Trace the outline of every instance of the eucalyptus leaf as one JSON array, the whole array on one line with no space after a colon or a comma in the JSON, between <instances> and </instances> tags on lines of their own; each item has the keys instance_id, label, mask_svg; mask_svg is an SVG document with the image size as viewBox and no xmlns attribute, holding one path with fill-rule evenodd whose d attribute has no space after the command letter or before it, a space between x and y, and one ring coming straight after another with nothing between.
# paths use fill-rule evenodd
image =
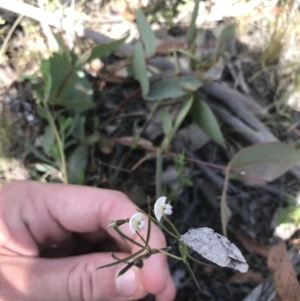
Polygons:
<instances>
[{"instance_id":1,"label":"eucalyptus leaf","mask_svg":"<svg viewBox=\"0 0 300 301\"><path fill-rule=\"evenodd\" d=\"M80 174L84 173L87 164L88 158L88 151L87 147L81 146L79 146L70 156L67 163L68 175L69 182L74 184L78 183L80 178Z\"/></svg>"},{"instance_id":2,"label":"eucalyptus leaf","mask_svg":"<svg viewBox=\"0 0 300 301\"><path fill-rule=\"evenodd\" d=\"M251 184L261 184L272 181L284 174L298 162L300 161L300 153L292 146L279 142L272 142L268 143L258 144L244 148L234 155L229 163L230 169L230 175L236 179L245 181Z\"/></svg>"},{"instance_id":3,"label":"eucalyptus leaf","mask_svg":"<svg viewBox=\"0 0 300 301\"><path fill-rule=\"evenodd\" d=\"M148 94L149 92L149 80L148 78L146 66L141 43L137 43L134 47L133 52L133 65L135 77L139 82L141 86L142 90L142 95L144 96Z\"/></svg>"},{"instance_id":4,"label":"eucalyptus leaf","mask_svg":"<svg viewBox=\"0 0 300 301\"><path fill-rule=\"evenodd\" d=\"M136 20L141 37L145 46L145 49L148 55L151 56L155 55L156 51L155 41L155 37L153 32L145 16L142 11L139 9L135 11Z\"/></svg>"},{"instance_id":5,"label":"eucalyptus leaf","mask_svg":"<svg viewBox=\"0 0 300 301\"><path fill-rule=\"evenodd\" d=\"M183 89L184 89L187 91L194 92L198 90L202 85L202 83L198 77L194 75L187 75L179 77L179 82Z\"/></svg>"},{"instance_id":6,"label":"eucalyptus leaf","mask_svg":"<svg viewBox=\"0 0 300 301\"><path fill-rule=\"evenodd\" d=\"M165 99L181 97L185 95L190 91L194 91L198 89L202 84L198 77L194 75L185 75L179 76L173 73L168 72L166 73L162 73L158 75L153 76L150 80L150 90L147 96L145 96L145 99L150 100L161 100Z\"/></svg>"},{"instance_id":7,"label":"eucalyptus leaf","mask_svg":"<svg viewBox=\"0 0 300 301\"><path fill-rule=\"evenodd\" d=\"M212 140L224 148L226 148L225 140L224 139L217 120L213 113L209 107L205 102L201 100L195 99L193 103L191 111L191 115L194 121Z\"/></svg>"}]
</instances>

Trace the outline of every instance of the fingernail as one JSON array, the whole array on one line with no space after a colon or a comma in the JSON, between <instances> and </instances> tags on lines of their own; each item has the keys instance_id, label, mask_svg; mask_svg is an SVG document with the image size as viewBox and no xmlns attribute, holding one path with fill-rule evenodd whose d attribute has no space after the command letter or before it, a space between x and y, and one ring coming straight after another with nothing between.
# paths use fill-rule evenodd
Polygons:
<instances>
[{"instance_id":1,"label":"fingernail","mask_svg":"<svg viewBox=\"0 0 300 301\"><path fill-rule=\"evenodd\" d=\"M131 268L124 274L116 278L116 289L119 295L121 296L128 297L132 296L137 292L138 288L138 281L136 273L133 268Z\"/></svg>"}]
</instances>

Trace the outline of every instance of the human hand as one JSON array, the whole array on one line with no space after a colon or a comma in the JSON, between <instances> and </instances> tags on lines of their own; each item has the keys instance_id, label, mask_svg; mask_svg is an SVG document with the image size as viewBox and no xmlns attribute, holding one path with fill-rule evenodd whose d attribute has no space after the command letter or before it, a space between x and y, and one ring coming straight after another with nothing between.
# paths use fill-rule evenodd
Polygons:
<instances>
[{"instance_id":1,"label":"human hand","mask_svg":"<svg viewBox=\"0 0 300 301\"><path fill-rule=\"evenodd\" d=\"M72 239L72 233L78 233L87 240L96 238L104 242L106 238L111 237L120 250L114 254L118 257L123 258L138 250L137 246L124 240L112 228L108 228L108 224L115 220L128 218L137 211L135 205L123 194L116 191L78 186L59 184L42 184L38 182L18 181L0 187L0 300L11 301L76 301L131 300L139 299L150 293L155 295L157 301L170 301L174 299L175 293L175 287L169 273L166 258L162 253L152 256L144 262L144 266L140 269L133 267L123 275L116 278L117 273L126 265L121 264L104 269L96 270L99 266L112 262L111 252L105 252L69 257L52 259L39 257L40 251L46 246L55 244L59 245L64 242ZM149 244L152 248L165 246L165 238L159 229L153 225ZM124 225L122 231L134 240L138 238Z\"/></svg>"}]
</instances>

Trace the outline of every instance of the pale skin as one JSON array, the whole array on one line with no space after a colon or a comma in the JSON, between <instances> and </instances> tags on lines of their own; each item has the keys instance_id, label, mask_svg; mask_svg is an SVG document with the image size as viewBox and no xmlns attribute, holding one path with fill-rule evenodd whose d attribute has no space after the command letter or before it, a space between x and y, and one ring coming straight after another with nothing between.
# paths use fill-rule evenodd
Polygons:
<instances>
[{"instance_id":1,"label":"pale skin","mask_svg":"<svg viewBox=\"0 0 300 301\"><path fill-rule=\"evenodd\" d=\"M145 261L142 269L134 267L117 279L116 274L126 265L122 264L99 270L95 268L113 261L110 251L70 257L52 258L40 258L40 252L47 246L57 247L64 242L72 240L72 233L80 233L83 239L99 241L105 246L110 246L105 242L108 237L112 238L119 251L113 253L120 258L128 256L140 248L125 241L111 228L106 227L114 220L125 219L136 213L137 208L125 195L117 191L79 186L59 184L44 184L28 181L16 181L0 187L0 301L76 301L137 300L150 293L155 295L157 301L172 301L175 297L175 287L170 275L165 255L161 254L154 255ZM164 236L158 228L153 225L149 245L154 248L166 247ZM120 228L125 234L134 239L138 239L136 235L131 233L127 223ZM141 230L142 235L146 236L146 230Z\"/></svg>"}]
</instances>

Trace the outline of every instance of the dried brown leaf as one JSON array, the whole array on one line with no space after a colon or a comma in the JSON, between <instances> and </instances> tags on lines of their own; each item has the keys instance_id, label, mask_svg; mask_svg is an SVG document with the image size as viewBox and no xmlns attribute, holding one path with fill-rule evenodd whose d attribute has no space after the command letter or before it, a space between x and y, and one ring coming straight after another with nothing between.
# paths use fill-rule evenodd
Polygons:
<instances>
[{"instance_id":1,"label":"dried brown leaf","mask_svg":"<svg viewBox=\"0 0 300 301\"><path fill-rule=\"evenodd\" d=\"M269 255L267 263L269 268L273 275L276 292L277 294L275 300L278 301L295 301L299 300L300 292L300 288L295 274L294 269L289 259L288 253L286 249L285 244L283 240L279 238L274 238L274 245L270 248Z\"/></svg>"},{"instance_id":2,"label":"dried brown leaf","mask_svg":"<svg viewBox=\"0 0 300 301\"><path fill-rule=\"evenodd\" d=\"M253 252L261 256L268 258L269 254L269 247L266 246L260 243L259 243L245 233L244 233L240 231L237 234L238 239L239 239L248 250Z\"/></svg>"}]
</instances>

